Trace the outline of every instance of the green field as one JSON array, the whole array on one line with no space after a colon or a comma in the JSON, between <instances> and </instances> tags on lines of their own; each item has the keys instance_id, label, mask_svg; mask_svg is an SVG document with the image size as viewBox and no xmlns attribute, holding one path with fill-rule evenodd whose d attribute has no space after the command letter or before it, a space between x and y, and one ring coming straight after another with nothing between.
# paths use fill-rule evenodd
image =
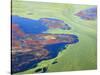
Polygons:
<instances>
[{"instance_id":1,"label":"green field","mask_svg":"<svg viewBox=\"0 0 100 75\"><path fill-rule=\"evenodd\" d=\"M96 35L98 34L96 33L97 27L97 21L95 20L85 20L81 19L77 16L75 16L75 13L80 12L78 11L83 10L90 7L92 7L95 5L82 5L68 4L50 3L32 2L28 2L13 0L12 5L12 15L16 15L21 16L28 18L34 19L45 18L56 18L65 21L65 23L69 24L70 25L72 29L70 30L62 30L58 29L54 30L49 30L46 32L51 33L62 34L60 33L69 34L74 34L78 36L79 38L79 42L75 44L71 45L69 45L66 49L59 53L58 57L54 59L49 60L45 61L42 61L42 62L38 64L38 67L22 72L17 73L17 74L21 74L26 73L24 74L30 73L34 73L34 69L35 71L36 69L44 66L48 66L48 72L56 72L67 71L84 70L89 70L96 69L97 67L97 58L96 60L97 52L97 39ZM52 62L56 59L58 60L58 63L52 65L51 62ZM30 15L31 14L33 15Z\"/></svg>"}]
</instances>

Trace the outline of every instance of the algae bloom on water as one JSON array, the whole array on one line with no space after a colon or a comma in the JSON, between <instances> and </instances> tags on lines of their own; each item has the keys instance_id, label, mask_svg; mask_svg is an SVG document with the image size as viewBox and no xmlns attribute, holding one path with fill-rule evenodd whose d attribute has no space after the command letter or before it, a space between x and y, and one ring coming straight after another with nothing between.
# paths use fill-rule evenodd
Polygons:
<instances>
[{"instance_id":1,"label":"algae bloom on water","mask_svg":"<svg viewBox=\"0 0 100 75\"><path fill-rule=\"evenodd\" d=\"M93 7L83 10L79 11L81 12L79 12L75 14L81 18L81 19L88 20L93 20L97 19L97 7Z\"/></svg>"},{"instance_id":2,"label":"algae bloom on water","mask_svg":"<svg viewBox=\"0 0 100 75\"><path fill-rule=\"evenodd\" d=\"M22 17L17 16L13 16L12 14L12 70L11 72L13 73L22 72L29 69L34 68L38 65L41 61L46 60L52 59L58 56L59 52L65 49L68 45L77 43L79 40L77 36L73 34L58 34L42 33L44 32L51 28L61 28L59 29L65 28L67 31L68 27L68 24L66 27L66 25L63 21L55 19L45 18L44 18L37 20L30 19ZM43 68L44 73L46 70L46 68ZM37 70L35 71L40 71L41 69Z\"/></svg>"}]
</instances>

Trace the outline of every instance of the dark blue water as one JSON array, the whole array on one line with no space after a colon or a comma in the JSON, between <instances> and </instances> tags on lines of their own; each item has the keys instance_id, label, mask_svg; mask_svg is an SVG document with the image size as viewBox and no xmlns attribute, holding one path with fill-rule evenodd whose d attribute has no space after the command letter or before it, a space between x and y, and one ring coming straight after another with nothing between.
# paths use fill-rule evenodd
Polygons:
<instances>
[{"instance_id":1,"label":"dark blue water","mask_svg":"<svg viewBox=\"0 0 100 75\"><path fill-rule=\"evenodd\" d=\"M37 20L30 19L22 17L16 16L12 16L12 24L17 24L21 29L23 31L28 34L38 34L43 32L49 29L47 28L49 27L44 26L46 25L41 24L41 22Z\"/></svg>"},{"instance_id":2,"label":"dark blue water","mask_svg":"<svg viewBox=\"0 0 100 75\"><path fill-rule=\"evenodd\" d=\"M48 50L49 54L48 57L49 55L49 59L55 58L58 54L59 52L65 49L67 44L65 43L58 43L56 44L50 44L45 46L44 48Z\"/></svg>"},{"instance_id":3,"label":"dark blue water","mask_svg":"<svg viewBox=\"0 0 100 75\"><path fill-rule=\"evenodd\" d=\"M45 56L49 58L48 59L46 58L39 59L31 61L29 60L34 59L34 54L31 54L31 52L26 54L22 53L24 54L17 53L19 54L15 54L17 55L15 56L17 60L12 62L12 73L15 73L23 71L36 67L38 63L44 60L52 59L53 58L57 57L58 53L67 47L65 47L66 45L66 43L57 43L59 44L54 44L46 45L44 48L48 50L49 53L48 56ZM24 64L22 63L27 62L29 63ZM18 64L23 64L20 66L18 66Z\"/></svg>"},{"instance_id":4,"label":"dark blue water","mask_svg":"<svg viewBox=\"0 0 100 75\"><path fill-rule=\"evenodd\" d=\"M11 57L16 60L13 61L12 59L12 65L11 63L12 67L12 73L22 72L23 71L33 68L37 67L37 64L42 61L45 60L51 59L57 57L60 51L64 50L69 43L59 43L61 42L54 44L48 44L44 46L44 49L48 50L49 53L48 56L45 56L49 58L44 58L31 61L30 60L35 58L34 54L30 53L32 52L24 53L18 53L15 55ZM41 34L45 31L49 29L45 26L46 25L41 24L41 22L37 20L34 20L30 19L17 16L12 16L12 23L14 24L18 24L22 31L26 33L27 34L40 34L41 32ZM69 44L72 44L78 42L78 37L74 35L72 35L73 37L71 38L74 38L72 42L70 43ZM46 71L44 67L44 73ZM63 36L62 34L61 36ZM25 63L26 62L28 63Z\"/></svg>"}]
</instances>

